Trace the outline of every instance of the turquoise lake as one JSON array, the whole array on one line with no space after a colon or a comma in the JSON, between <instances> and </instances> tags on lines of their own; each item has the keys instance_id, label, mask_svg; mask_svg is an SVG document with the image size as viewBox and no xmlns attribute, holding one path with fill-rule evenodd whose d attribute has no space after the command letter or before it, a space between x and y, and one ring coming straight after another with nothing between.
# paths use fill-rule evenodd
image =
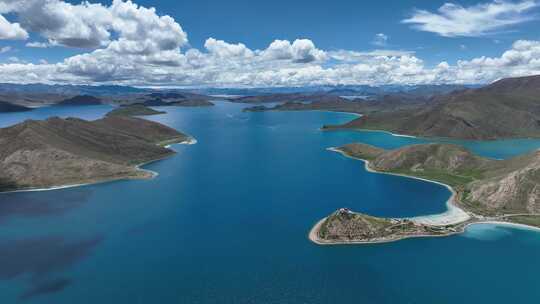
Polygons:
<instances>
[{"instance_id":1,"label":"turquoise lake","mask_svg":"<svg viewBox=\"0 0 540 304\"><path fill-rule=\"evenodd\" d=\"M321 125L341 123L354 118L350 114L321 112L286 112L242 113L243 105L220 102L213 108L163 108L168 114L148 117L194 136L199 143L192 145L172 145L178 153L171 158L144 166L160 174L156 179L141 181L119 181L51 191L0 194L0 303L107 304L130 303L264 303L384 303L442 304L447 303L539 303L540 232L486 224L470 226L463 235L441 238L411 239L387 244L342 246L318 246L308 240L307 235L313 224L338 208L345 207L374 215L397 217L443 213L450 191L436 184L400 177L365 172L363 163L325 149L353 142L362 142L386 148L392 148L434 140L392 136L384 132L320 131ZM40 119L56 115L96 119L110 110L109 106L40 108L26 113L0 114L0 128L31 118ZM495 158L506 158L539 148L540 140L507 140L489 142L455 141L484 156Z\"/></svg>"}]
</instances>

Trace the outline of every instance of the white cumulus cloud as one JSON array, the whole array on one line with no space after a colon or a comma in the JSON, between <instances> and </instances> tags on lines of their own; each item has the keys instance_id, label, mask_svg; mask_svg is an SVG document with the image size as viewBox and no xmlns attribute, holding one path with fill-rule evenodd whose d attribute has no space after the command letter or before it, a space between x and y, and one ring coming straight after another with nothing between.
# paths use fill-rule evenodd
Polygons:
<instances>
[{"instance_id":1,"label":"white cumulus cloud","mask_svg":"<svg viewBox=\"0 0 540 304\"><path fill-rule=\"evenodd\" d=\"M30 83L34 82L92 84L111 84L155 86L265 87L269 86L358 85L457 83L485 83L504 77L540 74L540 41L528 40L519 40L498 57L480 57L451 64L445 61L428 66L414 51L388 49L367 51L339 50L324 50L319 48L310 39L274 40L265 49L252 49L240 42L230 42L208 37L202 49L190 48L186 32L172 17L158 14L155 9L138 5L131 1L113 0L110 5L86 3L73 4L59 0L0 0L0 14L10 14L15 23L7 22L9 26L17 23L24 32L43 38L26 44L27 47L91 47L56 63L40 62L30 63L14 58L0 65L0 82ZM484 7L494 15L492 4L502 9L509 5L523 6L522 11L526 10L527 2L510 3L499 1ZM461 8L476 17L478 7ZM388 37L380 32L379 38L386 44ZM453 33L464 33L463 28L456 26ZM455 19L452 14L448 13L445 18ZM442 12L454 11L447 6ZM489 32L485 27L480 32L485 33Z\"/></svg>"},{"instance_id":2,"label":"white cumulus cloud","mask_svg":"<svg viewBox=\"0 0 540 304\"><path fill-rule=\"evenodd\" d=\"M271 43L268 48L262 51L262 56L271 60L286 60L288 59L298 63L307 63L315 61L320 61L326 59L326 53L319 49L317 49L312 41L308 39L297 39L292 43L287 40L276 40Z\"/></svg>"},{"instance_id":3,"label":"white cumulus cloud","mask_svg":"<svg viewBox=\"0 0 540 304\"><path fill-rule=\"evenodd\" d=\"M19 23L10 23L4 16L0 15L0 39L15 40L24 40L28 38L28 32L21 27Z\"/></svg>"},{"instance_id":4,"label":"white cumulus cloud","mask_svg":"<svg viewBox=\"0 0 540 304\"><path fill-rule=\"evenodd\" d=\"M465 7L458 4L450 3L446 3L438 9L435 13L424 10L415 10L411 17L401 21L407 24L411 24L415 29L434 33L446 37L474 37L489 34L507 27L532 20L532 16L526 14L532 9L540 5L538 1L534 0L529 0L517 2L513 2L501 0L497 0L493 2L478 4L473 6Z\"/></svg>"}]
</instances>

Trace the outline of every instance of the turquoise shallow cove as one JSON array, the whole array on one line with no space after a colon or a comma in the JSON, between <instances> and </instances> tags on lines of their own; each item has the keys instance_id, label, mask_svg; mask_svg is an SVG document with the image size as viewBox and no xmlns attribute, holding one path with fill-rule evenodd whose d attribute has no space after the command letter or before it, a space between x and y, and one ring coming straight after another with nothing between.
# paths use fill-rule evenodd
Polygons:
<instances>
[{"instance_id":1,"label":"turquoise shallow cove","mask_svg":"<svg viewBox=\"0 0 540 304\"><path fill-rule=\"evenodd\" d=\"M537 275L540 271L540 232L484 224L472 226L462 235L443 238L410 239L389 244L349 246L317 246L308 240L307 233L316 221L338 208L345 207L375 215L396 217L443 213L450 192L442 186L412 179L366 172L362 163L325 150L330 147L358 141L388 148L429 141L391 135L381 132L320 132L319 126L349 121L352 115L327 112L241 113L242 105L221 102L213 108L164 108L169 113L151 118L192 135L199 141L196 145L174 145L177 155L144 167L160 173L156 179L145 181L121 181L52 191L0 194L0 303L48 303L59 304L180 303L185 304L242 303L389 303L441 304L448 303L537 303L540 299ZM7 126L28 118L41 119L55 115L97 119L111 109L105 106L78 108L45 108L26 113L0 115L0 126ZM495 158L505 158L540 147L540 140L512 140L492 142L461 142L476 153Z\"/></svg>"}]
</instances>

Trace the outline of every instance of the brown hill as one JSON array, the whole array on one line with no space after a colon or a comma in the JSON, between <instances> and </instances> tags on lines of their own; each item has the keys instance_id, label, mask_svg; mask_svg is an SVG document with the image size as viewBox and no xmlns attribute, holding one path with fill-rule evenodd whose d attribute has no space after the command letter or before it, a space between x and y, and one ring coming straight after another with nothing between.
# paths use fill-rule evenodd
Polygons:
<instances>
[{"instance_id":1,"label":"brown hill","mask_svg":"<svg viewBox=\"0 0 540 304\"><path fill-rule=\"evenodd\" d=\"M343 128L384 130L396 133L428 137L442 137L468 139L487 139L540 137L540 76L532 76L517 78L503 79L483 88L454 92L450 94L435 97L431 104L423 104L413 109L375 112L366 115L340 126L327 126L326 129L338 129Z\"/></svg>"},{"instance_id":2,"label":"brown hill","mask_svg":"<svg viewBox=\"0 0 540 304\"><path fill-rule=\"evenodd\" d=\"M82 106L95 105L99 105L103 103L101 99L90 95L79 95L69 98L65 99L57 103L56 105L67 106Z\"/></svg>"},{"instance_id":3,"label":"brown hill","mask_svg":"<svg viewBox=\"0 0 540 304\"><path fill-rule=\"evenodd\" d=\"M401 174L434 180L450 185L457 191L464 207L480 214L517 214L521 213L532 214L540 213L540 151L506 160L496 160L480 157L470 152L461 146L445 144L425 144L408 146L394 150L387 151L363 144L351 144L338 149L348 155L364 159L366 155L371 156L369 166L376 171Z\"/></svg>"},{"instance_id":4,"label":"brown hill","mask_svg":"<svg viewBox=\"0 0 540 304\"><path fill-rule=\"evenodd\" d=\"M42 121L29 120L7 128L0 129L0 191L30 188L40 188L71 184L87 183L125 178L146 178L152 176L149 172L137 169L135 165L169 156L175 152L158 145L167 142L181 142L187 140L187 136L171 128L154 122L132 117L116 116L91 121L74 118L63 119L55 117Z\"/></svg>"}]
</instances>

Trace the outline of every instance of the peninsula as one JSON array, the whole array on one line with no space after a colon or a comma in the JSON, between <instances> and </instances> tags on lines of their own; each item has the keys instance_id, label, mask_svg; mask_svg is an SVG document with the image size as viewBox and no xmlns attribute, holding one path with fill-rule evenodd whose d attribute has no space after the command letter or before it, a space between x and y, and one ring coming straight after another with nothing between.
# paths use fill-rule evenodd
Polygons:
<instances>
[{"instance_id":1,"label":"peninsula","mask_svg":"<svg viewBox=\"0 0 540 304\"><path fill-rule=\"evenodd\" d=\"M442 183L448 186L453 192L449 204L460 216L446 214L406 219L393 219L379 218L354 212L347 209L341 209L320 221L315 225L310 233L310 240L320 244L364 243L387 242L411 237L444 236L462 232L468 224L484 222L505 222L540 227L540 151L506 160L496 160L480 157L460 146L447 144L425 144L408 146L394 150L386 150L368 145L355 143L332 149L347 156L365 161L368 171L405 176Z\"/></svg>"},{"instance_id":2,"label":"peninsula","mask_svg":"<svg viewBox=\"0 0 540 304\"><path fill-rule=\"evenodd\" d=\"M122 179L137 179L154 177L154 173L137 167L145 163L165 158L176 152L163 146L173 143L182 143L191 141L190 137L171 128L158 123L138 118L120 115L111 115L94 121L88 121L76 118L65 118L53 117L43 121L28 120L10 127L0 129L0 191L6 191L49 188L62 186L83 184Z\"/></svg>"}]
</instances>

